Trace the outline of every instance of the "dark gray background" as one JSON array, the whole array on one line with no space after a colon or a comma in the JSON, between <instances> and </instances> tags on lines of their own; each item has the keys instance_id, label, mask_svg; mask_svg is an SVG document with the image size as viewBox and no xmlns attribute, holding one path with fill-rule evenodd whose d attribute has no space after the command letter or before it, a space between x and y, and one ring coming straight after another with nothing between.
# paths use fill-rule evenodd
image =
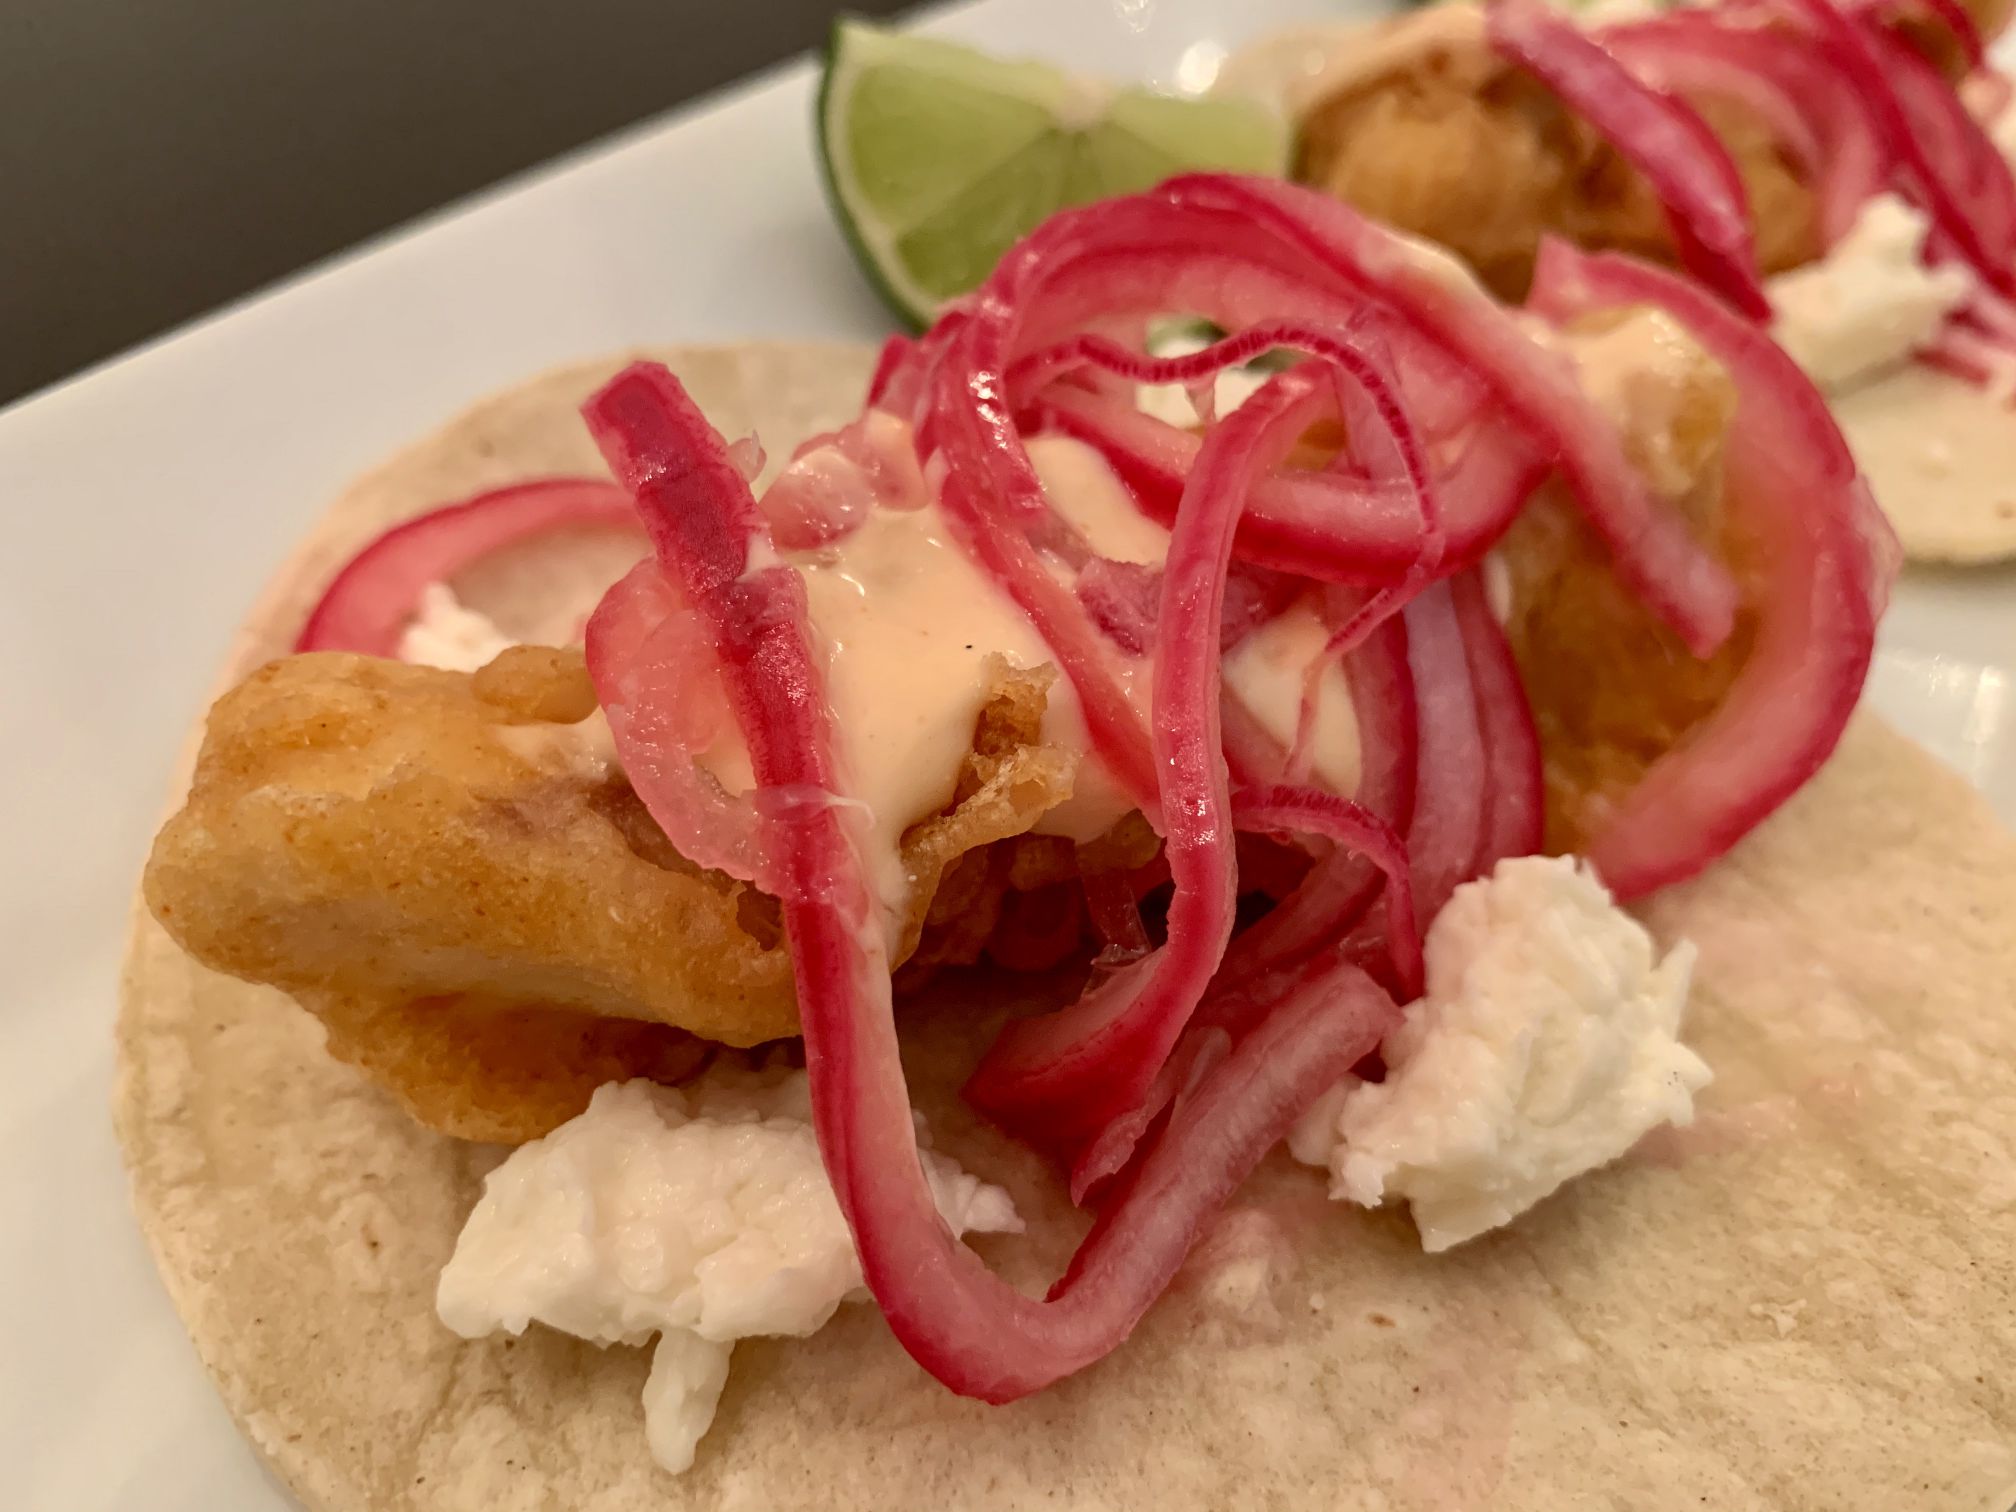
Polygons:
<instances>
[{"instance_id":1,"label":"dark gray background","mask_svg":"<svg viewBox=\"0 0 2016 1512\"><path fill-rule=\"evenodd\" d=\"M388 227L820 41L835 9L882 15L903 8L903 0L529 0L0 0L0 402L29 391Z\"/></svg>"}]
</instances>

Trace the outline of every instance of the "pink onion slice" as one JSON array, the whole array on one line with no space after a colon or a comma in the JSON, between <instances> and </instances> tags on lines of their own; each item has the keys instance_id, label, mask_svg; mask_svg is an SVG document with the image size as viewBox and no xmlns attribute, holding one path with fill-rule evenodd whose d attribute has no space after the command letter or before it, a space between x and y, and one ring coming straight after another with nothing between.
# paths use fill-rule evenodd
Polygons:
<instances>
[{"instance_id":1,"label":"pink onion slice","mask_svg":"<svg viewBox=\"0 0 2016 1512\"><path fill-rule=\"evenodd\" d=\"M1460 623L1449 584L1438 584L1410 603L1406 611L1407 649L1418 719L1418 764L1413 817L1407 833L1415 906L1421 918L1432 920L1456 886L1474 876L1483 841L1489 773L1477 698Z\"/></svg>"},{"instance_id":2,"label":"pink onion slice","mask_svg":"<svg viewBox=\"0 0 2016 1512\"><path fill-rule=\"evenodd\" d=\"M1347 966L1286 999L1199 1079L1045 1300L1031 1299L1001 1282L944 1225L922 1173L897 1045L882 936L845 807L801 805L770 821L786 880L780 892L798 984L817 1135L836 1196L856 1238L866 1281L904 1347L954 1391L1001 1403L1039 1389L1111 1352L1170 1281L1203 1224L1312 1098L1376 1044L1395 1018L1390 998ZM617 475L635 491L662 566L709 623L760 785L834 791L834 729L809 642L802 583L787 567L751 568L750 545L762 535L755 503L691 400L664 369L641 365L617 376L585 409Z\"/></svg>"},{"instance_id":3,"label":"pink onion slice","mask_svg":"<svg viewBox=\"0 0 2016 1512\"><path fill-rule=\"evenodd\" d=\"M1883 187L1893 167L1893 153L1880 141L1856 90L1798 33L1713 9L1680 10L1603 29L1603 43L1634 72L1662 87L1687 94L1730 99L1745 104L1771 125L1785 147L1813 177L1824 245L1831 246L1852 228L1865 202Z\"/></svg>"},{"instance_id":4,"label":"pink onion slice","mask_svg":"<svg viewBox=\"0 0 2016 1512\"><path fill-rule=\"evenodd\" d=\"M1589 256L1552 240L1543 246L1529 304L1557 320L1617 305L1652 304L1677 318L1728 371L1738 388L1738 408L1725 445L1725 486L1730 514L1747 522L1756 535L1755 570L1761 573L1752 650L1720 706L1621 797L1586 851L1616 895L1628 899L1697 873L1805 783L1834 747L1859 695L1873 649L1875 624L1899 558L1895 538L1876 507L1823 400L1794 363L1767 337L1681 278L1616 255Z\"/></svg>"},{"instance_id":5,"label":"pink onion slice","mask_svg":"<svg viewBox=\"0 0 2016 1512\"><path fill-rule=\"evenodd\" d=\"M1533 717L1510 646L1489 605L1480 575L1473 572L1451 580L1450 588L1476 704L1488 787L1478 850L1470 869L1473 875L1485 875L1501 859L1540 852L1544 830L1544 782L1541 755Z\"/></svg>"},{"instance_id":6,"label":"pink onion slice","mask_svg":"<svg viewBox=\"0 0 2016 1512\"><path fill-rule=\"evenodd\" d=\"M1878 136L1891 149L1911 191L1931 215L1938 229L1987 284L2005 293L2016 293L2016 263L2004 238L2016 228L2003 229L1996 220L2004 213L2003 188L2010 173L2005 163L1998 172L1993 195L1980 210L1969 205L1957 180L1966 166L1936 158L1921 135L1929 122L1953 123L1936 110L1926 110L1930 98L1912 90L1917 110L1904 97L1914 70L1903 54L1922 67L1927 65L1900 42L1837 8L1830 0L1780 0L1788 13L1803 22L1828 61L1853 86ZM1966 125L1979 137L1980 127L1969 120ZM1964 114L1955 97L1952 108Z\"/></svg>"},{"instance_id":7,"label":"pink onion slice","mask_svg":"<svg viewBox=\"0 0 2016 1512\"><path fill-rule=\"evenodd\" d=\"M1898 102L1914 133L1914 143L1951 188L1954 199L1965 207L1968 219L1986 254L2005 270L2016 261L2016 183L2007 160L1943 75L1909 45L1891 35L1872 38Z\"/></svg>"},{"instance_id":8,"label":"pink onion slice","mask_svg":"<svg viewBox=\"0 0 2016 1512\"><path fill-rule=\"evenodd\" d=\"M1405 488L1336 473L1284 469L1254 483L1234 547L1239 560L1328 582L1359 583L1397 581L1417 558L1421 538L1418 505ZM1043 393L1036 414L1043 427L1083 440L1101 452L1147 515L1167 525L1172 518L1200 442L1196 436L1117 401L1061 385ZM1469 436L1434 449L1454 458L1430 466L1445 534L1445 566L1452 570L1478 558L1510 524L1545 472L1547 463L1507 428L1479 424Z\"/></svg>"},{"instance_id":9,"label":"pink onion slice","mask_svg":"<svg viewBox=\"0 0 2016 1512\"><path fill-rule=\"evenodd\" d=\"M1738 594L1726 571L1689 535L1681 522L1656 501L1625 455L1617 434L1577 383L1567 359L1541 349L1526 329L1448 258L1406 242L1331 197L1299 186L1254 179L1190 174L1170 180L1157 192L1177 202L1243 213L1253 231L1305 246L1369 295L1405 316L1415 331L1439 344L1480 378L1511 421L1529 428L1536 443L1549 450L1593 530L1612 554L1619 577L1664 620L1696 655L1707 655L1725 640L1734 622Z\"/></svg>"},{"instance_id":10,"label":"pink onion slice","mask_svg":"<svg viewBox=\"0 0 2016 1512\"><path fill-rule=\"evenodd\" d=\"M1397 996L1404 1001L1419 995L1422 985L1421 938L1414 913L1405 844L1389 826L1358 804L1314 788L1280 786L1245 790L1234 797L1234 811L1240 831L1322 837L1337 849L1372 865L1384 876L1388 948L1400 986ZM1126 1167L1143 1136L1189 1076L1188 1058L1180 1046L1165 1062L1139 1104L1116 1115L1090 1139L1069 1169L1072 1202L1083 1205L1091 1193ZM1267 1013L1284 994L1277 961L1263 978L1269 990L1248 1005L1256 1017ZM1225 1023L1214 1019L1189 1029L1182 1043L1200 1051L1210 1043L1209 1037L1227 1034ZM1227 979L1246 984L1254 979L1234 974ZM1325 962L1324 972L1335 970L1335 962Z\"/></svg>"},{"instance_id":11,"label":"pink onion slice","mask_svg":"<svg viewBox=\"0 0 2016 1512\"><path fill-rule=\"evenodd\" d=\"M588 619L586 661L628 782L677 851L689 861L772 891L779 880L765 862L757 814L747 801L729 793L695 759L729 732L730 716L710 633L700 617L666 581L656 563L648 558L612 587Z\"/></svg>"},{"instance_id":12,"label":"pink onion slice","mask_svg":"<svg viewBox=\"0 0 2016 1512\"><path fill-rule=\"evenodd\" d=\"M1165 945L1098 982L1078 1002L1060 1012L1009 1024L966 1086L967 1099L998 1122L1036 1144L1066 1151L1141 1102L1222 959L1233 925L1235 878L1227 776L1220 727L1220 633L1226 577L1246 479L1287 454L1330 397L1309 371L1281 373L1210 433L1172 532L1164 567L1154 660L1154 749L1166 856L1175 884ZM1378 377L1367 368L1353 375L1376 384ZM1350 361L1353 354L1341 347L1332 360Z\"/></svg>"},{"instance_id":13,"label":"pink onion slice","mask_svg":"<svg viewBox=\"0 0 2016 1512\"><path fill-rule=\"evenodd\" d=\"M1602 135L1648 181L1664 207L1684 265L1752 319L1768 323L1772 311L1757 269L1747 196L1740 174L1720 139L1691 106L1636 77L1596 39L1541 0L1490 0L1485 12L1489 34L1496 49L1534 74Z\"/></svg>"},{"instance_id":14,"label":"pink onion slice","mask_svg":"<svg viewBox=\"0 0 2016 1512\"><path fill-rule=\"evenodd\" d=\"M991 394L984 405L948 376L946 392L920 431L920 446L944 468L940 504L961 547L1008 592L1052 651L1078 697L1091 737L1093 750L1129 797L1154 819L1158 809L1156 772L1147 732L1109 663L1105 636L1082 607L1073 588L1052 574L1037 543L1000 508L1005 490L1021 486L1020 480L1002 481L1001 455L1012 450L1040 499L1040 489L1007 417Z\"/></svg>"},{"instance_id":15,"label":"pink onion slice","mask_svg":"<svg viewBox=\"0 0 2016 1512\"><path fill-rule=\"evenodd\" d=\"M339 650L383 657L396 657L403 632L414 617L422 591L431 584L448 581L493 553L560 529L586 527L636 530L636 515L622 489L602 479L556 478L511 485L435 510L392 528L364 548L341 569L311 612L295 644L295 651Z\"/></svg>"},{"instance_id":16,"label":"pink onion slice","mask_svg":"<svg viewBox=\"0 0 2016 1512\"><path fill-rule=\"evenodd\" d=\"M871 408L839 430L810 437L798 446L789 462L758 500L776 545L783 550L812 549L829 544L856 529L874 509L915 510L929 503L929 493L918 461L910 424L889 411Z\"/></svg>"},{"instance_id":17,"label":"pink onion slice","mask_svg":"<svg viewBox=\"0 0 2016 1512\"><path fill-rule=\"evenodd\" d=\"M1981 70L1986 64L1986 45L1974 16L1960 0L1868 0L1848 7L1859 17L1893 27L1899 22L1910 19L1913 10L1945 29L1957 45L1970 70Z\"/></svg>"},{"instance_id":18,"label":"pink onion slice","mask_svg":"<svg viewBox=\"0 0 2016 1512\"><path fill-rule=\"evenodd\" d=\"M1417 787L1419 726L1415 684L1409 665L1405 616L1382 625L1344 659L1343 668L1352 696L1360 746L1360 778L1355 800L1394 832L1405 833L1413 819ZM1233 940L1219 978L1234 983L1286 961L1302 960L1341 935L1360 919L1380 886L1381 871L1372 860L1348 847L1334 845L1286 899Z\"/></svg>"}]
</instances>

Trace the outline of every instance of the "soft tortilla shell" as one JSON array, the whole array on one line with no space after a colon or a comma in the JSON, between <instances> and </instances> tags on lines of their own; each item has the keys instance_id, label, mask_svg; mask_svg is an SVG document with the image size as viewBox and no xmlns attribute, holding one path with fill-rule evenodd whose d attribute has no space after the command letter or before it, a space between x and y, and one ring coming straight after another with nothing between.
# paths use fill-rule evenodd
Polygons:
<instances>
[{"instance_id":1,"label":"soft tortilla shell","mask_svg":"<svg viewBox=\"0 0 2016 1512\"><path fill-rule=\"evenodd\" d=\"M1271 1161L1218 1221L1176 1287L1117 1356L1034 1400L994 1410L945 1394L905 1357L871 1307L848 1308L815 1340L745 1343L695 1470L675 1480L650 1465L641 1430L642 1351L596 1349L544 1332L468 1344L433 1319L434 1281L496 1152L427 1135L320 1047L316 1024L279 995L203 971L141 914L126 967L117 1116L142 1224L199 1351L252 1442L311 1508L345 1512L691 1509L1323 1506L1384 1512L1908 1508L2002 1512L2016 1486L2016 1102L2005 1094L2016 1051L2016 846L1971 790L1895 733L1864 717L1818 779L1709 877L1659 899L1652 922L1703 950L1690 1035L1719 1072L1695 1129L1656 1138L1503 1232L1441 1257L1424 1257L1404 1216L1332 1206L1313 1172ZM234 677L283 645L321 574L388 519L494 481L594 465L570 410L608 364L561 373L491 402L358 486L252 622L227 669ZM854 403L864 358L855 353L753 348L673 357L724 428L762 419L773 448L792 439L769 404L784 389ZM1013 1189L1036 1234L993 1246L997 1262L1024 1283L1055 1272L1078 1229L1030 1161L981 1130L942 1090L920 1092L941 1146ZM970 982L959 1012L913 1024L914 1067L940 1089L998 1009ZM801 429L838 418L807 401Z\"/></svg>"},{"instance_id":2,"label":"soft tortilla shell","mask_svg":"<svg viewBox=\"0 0 2016 1512\"><path fill-rule=\"evenodd\" d=\"M2016 556L2016 413L2007 398L1922 364L1914 364L1830 401L1857 460L1910 558L1967 565Z\"/></svg>"}]
</instances>

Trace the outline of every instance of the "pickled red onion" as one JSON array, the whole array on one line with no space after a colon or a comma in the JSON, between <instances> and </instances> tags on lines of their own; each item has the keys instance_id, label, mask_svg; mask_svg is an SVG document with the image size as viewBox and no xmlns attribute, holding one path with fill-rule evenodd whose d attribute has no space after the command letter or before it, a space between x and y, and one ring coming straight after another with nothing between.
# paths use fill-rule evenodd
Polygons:
<instances>
[{"instance_id":1,"label":"pickled red onion","mask_svg":"<svg viewBox=\"0 0 2016 1512\"><path fill-rule=\"evenodd\" d=\"M295 651L337 650L384 657L396 656L401 635L414 617L422 591L431 584L448 581L493 553L560 529L582 527L636 530L635 509L623 489L605 480L562 478L513 484L429 512L389 529L349 560L325 590L295 641Z\"/></svg>"},{"instance_id":2,"label":"pickled red onion","mask_svg":"<svg viewBox=\"0 0 2016 1512\"><path fill-rule=\"evenodd\" d=\"M766 863L754 810L724 789L697 759L728 731L731 719L711 637L699 616L665 578L655 562L647 558L612 588L590 616L585 639L587 664L630 785L677 851L688 860L774 892L779 879Z\"/></svg>"},{"instance_id":3,"label":"pickled red onion","mask_svg":"<svg viewBox=\"0 0 2016 1512\"><path fill-rule=\"evenodd\" d=\"M1172 1277L1205 1222L1315 1095L1374 1047L1395 1019L1391 1000L1348 965L1283 999L1251 1033L1202 1073L1044 1301L1004 1284L946 1228L924 1179L897 1045L883 937L847 809L811 804L767 821L784 871L779 891L797 978L817 1133L835 1194L856 1238L865 1278L904 1347L952 1389L993 1402L1012 1400L1095 1361L1121 1342ZM753 566L750 547L763 537L760 513L717 439L669 372L640 365L621 374L589 401L585 414L618 475L635 490L663 570L678 581L719 644L729 693L762 786L833 790L834 733L810 646L802 582L788 566Z\"/></svg>"},{"instance_id":4,"label":"pickled red onion","mask_svg":"<svg viewBox=\"0 0 2016 1512\"><path fill-rule=\"evenodd\" d=\"M1942 81L1928 90L1919 71L1930 67L1905 45L1826 0L1779 0L1787 14L1802 22L1823 57L1855 90L1877 136L1890 149L1904 188L1927 209L1939 231L1987 284L2005 293L2016 293L2016 216L2010 212L2016 198L2006 161L1996 168L1971 150L1958 162L1950 140L1937 149L1920 135L1930 129L1949 133L1970 146L1986 137ZM1968 187L1981 189L1985 198L1970 202ZM1941 96L1951 100L1950 111L1939 104ZM1976 174L1982 181L1974 186L1967 181Z\"/></svg>"},{"instance_id":5,"label":"pickled red onion","mask_svg":"<svg viewBox=\"0 0 2016 1512\"><path fill-rule=\"evenodd\" d=\"M1610 552L1617 575L1699 655L1709 654L1727 638L1734 621L1738 594L1726 571L1689 536L1683 524L1653 498L1648 486L1628 461L1616 433L1577 383L1566 359L1546 350L1451 260L1384 230L1329 196L1284 183L1213 175L1189 175L1169 180L1158 193L1180 204L1240 213L1253 233L1290 241L1369 297L1404 315L1411 331L1469 368L1511 419L1547 448L1589 525Z\"/></svg>"},{"instance_id":6,"label":"pickled red onion","mask_svg":"<svg viewBox=\"0 0 2016 1512\"><path fill-rule=\"evenodd\" d=\"M1210 432L1169 542L1154 659L1154 744L1165 852L1175 884L1165 945L1099 981L1070 1009L1008 1025L966 1087L967 1098L997 1121L1051 1147L1068 1149L1141 1101L1208 986L1232 933L1235 885L1227 777L1220 733L1219 650L1224 588L1246 479L1286 455L1332 397L1311 366L1280 374ZM1351 375L1362 382L1380 381L1367 363ZM1353 355L1341 342L1329 360L1350 361Z\"/></svg>"},{"instance_id":7,"label":"pickled red onion","mask_svg":"<svg viewBox=\"0 0 2016 1512\"><path fill-rule=\"evenodd\" d=\"M1746 189L1727 148L1692 107L1644 81L1605 49L1603 44L1541 0L1489 0L1486 9L1487 30L1496 49L1538 77L1591 125L1646 178L1664 207L1684 266L1751 318L1768 323L1772 312L1758 273Z\"/></svg>"},{"instance_id":8,"label":"pickled red onion","mask_svg":"<svg viewBox=\"0 0 2016 1512\"><path fill-rule=\"evenodd\" d=\"M922 1180L891 1010L888 963L855 805L838 785L837 739L798 573L773 555L767 515L682 389L663 369L632 368L589 403L589 424L644 517L657 557L612 595L591 645L599 685L618 690L666 664L649 649L661 629L710 666L748 749L758 788L722 828L781 906L796 976L820 1147L871 1287L904 1347L955 1391L1007 1401L1082 1367L1117 1345L1165 1286L1203 1223L1312 1097L1372 1050L1398 1017L1380 978L1410 992L1419 980L1418 932L1451 888L1497 858L1539 843L1539 765L1530 712L1474 569L1439 558L1436 448L1492 432L1464 428L1465 412L1559 462L1626 582L1705 647L1734 619L1735 586L1652 502L1565 365L1479 292L1340 207L1283 186L1191 177L1146 196L1061 216L1012 253L989 285L916 342L890 348L876 399L915 428L920 465L965 551L1023 607L1075 688L1097 751L1162 831L1172 894L1167 941L1150 951L1122 873L1087 890L1117 952L1079 1005L1005 1033L968 1086L976 1103L1071 1165L1074 1195L1098 1194L1098 1220L1063 1278L1040 1303L1002 1284L944 1228ZM1732 490L1787 561L1766 572L1755 653L1727 706L1647 774L1660 803L1623 795L1602 864L1613 885L1684 871L1784 797L1832 742L1810 710L1858 680L1884 578L1879 527L1818 397L1759 332L1705 296L1647 270L1548 254L1535 308L1562 319L1601 305L1652 303L1671 309L1729 366L1742 399L1728 457ZM1221 699L1219 660L1244 530L1310 424L1342 415L1349 441L1337 462L1309 475L1372 488L1412 513L1382 580L1328 592L1327 621L1339 633L1370 605L1399 608L1344 659L1365 760L1356 795L1267 789L1284 757ZM1118 348L1172 292L1243 312L1247 343L1275 339L1290 319L1315 358L1277 376L1176 461L1168 560L1161 574L1104 561L1049 508L1022 443L1028 422L1077 403L1116 404L1110 373L1183 372ZM1237 830L1315 834L1330 846L1266 921L1233 938ZM667 691L658 734L625 713L625 743L684 759L669 781L684 782L720 714L702 691ZM1154 718L1144 723L1121 692L1115 662L1137 643L1153 654ZM1821 498L1803 499L1784 469L1811 464ZM1282 584L1261 580L1255 602L1274 603Z\"/></svg>"},{"instance_id":9,"label":"pickled red onion","mask_svg":"<svg viewBox=\"0 0 2016 1512\"><path fill-rule=\"evenodd\" d=\"M1241 561L1331 582L1369 583L1398 580L1419 552L1419 507L1406 489L1337 473L1290 470L1255 481L1234 546ZM1083 440L1101 452L1146 514L1166 525L1172 518L1200 443L1195 435L1111 399L1061 385L1044 393L1034 417L1045 428ZM1546 470L1545 462L1506 428L1480 423L1470 435L1433 449L1454 459L1430 460L1444 533L1444 564L1450 571L1476 560L1507 528Z\"/></svg>"},{"instance_id":10,"label":"pickled red onion","mask_svg":"<svg viewBox=\"0 0 2016 1512\"><path fill-rule=\"evenodd\" d=\"M1820 395L1771 339L1680 277L1615 254L1588 255L1554 240L1542 247L1530 303L1558 319L1625 304L1657 306L1672 315L1731 373L1741 397L1725 446L1725 485L1731 514L1755 531L1754 567L1763 577L1751 652L1721 705L1684 742L1656 760L1637 784L1616 802L1586 852L1616 896L1628 899L1699 872L1807 780L1835 746L1859 695L1873 649L1874 628L1900 558L1895 537L1874 503Z\"/></svg>"}]
</instances>

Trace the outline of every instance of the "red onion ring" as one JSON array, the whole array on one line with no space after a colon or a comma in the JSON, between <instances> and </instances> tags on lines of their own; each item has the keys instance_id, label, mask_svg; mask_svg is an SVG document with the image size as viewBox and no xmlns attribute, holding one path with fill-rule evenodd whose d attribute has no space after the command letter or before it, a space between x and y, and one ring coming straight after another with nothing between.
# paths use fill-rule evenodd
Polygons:
<instances>
[{"instance_id":1,"label":"red onion ring","mask_svg":"<svg viewBox=\"0 0 2016 1512\"><path fill-rule=\"evenodd\" d=\"M1931 93L1911 84L1918 67L1930 67L1902 44L1839 9L1829 0L1779 0L1788 14L1802 22L1823 56L1855 89L1879 139L1888 145L1905 182L1928 210L1940 231L1987 284L2006 293L2016 293L2016 265L1999 219L2005 210L2003 189L2010 176L2005 162L1996 176L1996 194L1986 209L1993 222L1971 211L1954 180L1965 168L1937 161L1918 134L1934 123L1982 135L1941 80L1940 91L1964 120L1964 127L1935 106Z\"/></svg>"},{"instance_id":2,"label":"red onion ring","mask_svg":"<svg viewBox=\"0 0 2016 1512\"><path fill-rule=\"evenodd\" d=\"M1468 573L1451 580L1450 590L1475 699L1487 784L1478 850L1470 866L1471 875L1487 875L1500 859L1534 854L1542 850L1544 827L1544 774L1535 723L1510 646L1489 606L1480 574Z\"/></svg>"},{"instance_id":3,"label":"red onion ring","mask_svg":"<svg viewBox=\"0 0 2016 1512\"><path fill-rule=\"evenodd\" d=\"M1750 654L1721 705L1618 800L1585 852L1618 898L1629 899L1699 872L1807 780L1835 746L1860 692L1873 649L1875 625L1900 555L1894 535L1876 507L1823 400L1789 357L1766 336L1681 278L1620 256L1586 254L1551 240L1542 247L1529 305L1558 320L1625 304L1652 304L1677 318L1736 380L1740 403L1725 444L1725 486L1732 514L1751 524L1757 535L1756 565L1765 577Z\"/></svg>"},{"instance_id":4,"label":"red onion ring","mask_svg":"<svg viewBox=\"0 0 2016 1512\"><path fill-rule=\"evenodd\" d=\"M1224 589L1245 480L1286 454L1332 397L1308 370L1280 374L1210 433L1169 541L1154 659L1155 767L1159 775L1164 848L1175 884L1165 945L1095 984L1078 1002L1054 1014L1009 1024L966 1086L966 1098L997 1122L1049 1147L1068 1148L1139 1104L1216 971L1231 935L1235 889L1227 777L1219 728L1220 632ZM1341 343L1328 360L1354 364L1353 379L1376 386L1380 375Z\"/></svg>"},{"instance_id":5,"label":"red onion ring","mask_svg":"<svg viewBox=\"0 0 2016 1512\"><path fill-rule=\"evenodd\" d=\"M1523 327L1448 259L1423 258L1421 251L1324 194L1279 182L1192 174L1170 180L1157 192L1179 203L1234 210L1245 217L1250 229L1302 245L1411 321L1413 328L1470 367L1507 413L1547 445L1589 524L1612 555L1617 573L1698 655L1707 655L1725 640L1733 623L1738 595L1725 570L1689 537L1683 525L1653 499L1644 481L1625 457L1618 437L1576 382L1567 360L1541 349Z\"/></svg>"},{"instance_id":6,"label":"red onion ring","mask_svg":"<svg viewBox=\"0 0 2016 1512\"><path fill-rule=\"evenodd\" d=\"M1096 1360L1120 1343L1171 1278L1206 1220L1315 1096L1374 1046L1395 1019L1390 999L1348 966L1284 1000L1192 1088L1117 1199L1109 1204L1048 1298L1037 1302L998 1280L944 1226L923 1176L897 1045L886 963L872 896L844 808L812 804L770 821L786 876L780 895L797 976L818 1139L837 1198L856 1238L865 1278L904 1347L953 1390L994 1402L1016 1399ZM754 501L691 400L665 370L639 364L590 399L585 412L615 471L635 492L662 565L710 624L759 784L833 791L834 733L810 647L802 582L788 567L751 568L749 547L763 531Z\"/></svg>"},{"instance_id":7,"label":"red onion ring","mask_svg":"<svg viewBox=\"0 0 2016 1512\"><path fill-rule=\"evenodd\" d=\"M1639 78L1593 37L1540 0L1491 0L1485 9L1488 33L1495 48L1536 76L1601 134L1648 181L1664 207L1684 266L1749 317L1768 324L1772 313L1757 268L1747 194L1741 176L1721 140L1690 105Z\"/></svg>"},{"instance_id":8,"label":"red onion ring","mask_svg":"<svg viewBox=\"0 0 2016 1512\"><path fill-rule=\"evenodd\" d=\"M422 591L433 583L446 582L488 556L559 529L584 526L636 530L636 511L622 489L604 480L560 478L514 484L426 513L392 528L365 547L340 570L309 615L294 645L296 652L331 650L394 658L404 631L414 618Z\"/></svg>"}]
</instances>

